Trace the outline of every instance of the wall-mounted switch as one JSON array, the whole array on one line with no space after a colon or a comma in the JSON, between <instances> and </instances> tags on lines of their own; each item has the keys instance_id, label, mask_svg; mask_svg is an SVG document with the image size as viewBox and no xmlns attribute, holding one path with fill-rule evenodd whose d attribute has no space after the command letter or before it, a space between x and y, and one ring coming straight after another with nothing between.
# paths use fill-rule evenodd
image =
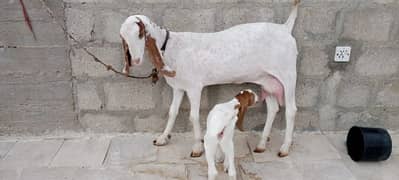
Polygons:
<instances>
[{"instance_id":1,"label":"wall-mounted switch","mask_svg":"<svg viewBox=\"0 0 399 180\"><path fill-rule=\"evenodd\" d=\"M337 46L336 48L335 57L334 61L337 62L349 62L350 58L351 51L351 47L349 46Z\"/></svg>"}]
</instances>

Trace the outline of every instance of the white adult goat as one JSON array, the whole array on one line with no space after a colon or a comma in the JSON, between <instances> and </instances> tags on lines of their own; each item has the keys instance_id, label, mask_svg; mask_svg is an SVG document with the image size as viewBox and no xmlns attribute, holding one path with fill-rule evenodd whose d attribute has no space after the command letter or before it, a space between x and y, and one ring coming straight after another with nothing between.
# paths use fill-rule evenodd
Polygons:
<instances>
[{"instance_id":1,"label":"white adult goat","mask_svg":"<svg viewBox=\"0 0 399 180\"><path fill-rule=\"evenodd\" d=\"M268 112L262 137L255 151L264 152L267 139L270 133L272 124L280 105L285 105L286 128L284 142L280 149L279 156L287 156L292 140L292 136L296 111L295 92L297 73L296 68L297 50L296 41L291 34L297 15L297 1L285 24L263 23L254 23L238 25L222 31L213 33L170 32L156 25L145 16L141 15L129 16L122 25L120 31L120 35L122 39L125 52L125 63L124 72L129 73L130 66L141 65L145 50L149 53L150 59L160 73L164 75L167 83L173 88L173 99L170 107L167 125L163 133L154 141L154 145L165 145L168 141L185 91L190 101L190 119L193 124L193 128L195 140L192 150L191 157L201 156L203 149L201 130L199 120L199 115L201 91L205 86L219 84L248 82L257 84L262 87L262 100L266 99ZM164 50L162 54L160 49Z\"/></svg>"}]
</instances>

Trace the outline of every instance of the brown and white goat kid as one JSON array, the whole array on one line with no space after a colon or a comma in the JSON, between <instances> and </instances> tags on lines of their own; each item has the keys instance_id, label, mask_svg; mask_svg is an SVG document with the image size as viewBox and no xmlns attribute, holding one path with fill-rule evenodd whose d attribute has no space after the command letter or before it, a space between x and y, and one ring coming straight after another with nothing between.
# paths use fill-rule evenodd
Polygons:
<instances>
[{"instance_id":1,"label":"brown and white goat kid","mask_svg":"<svg viewBox=\"0 0 399 180\"><path fill-rule=\"evenodd\" d=\"M238 94L230 101L220 104L215 105L213 109L210 112L207 118L207 128L206 133L204 137L204 144L207 162L208 162L208 180L214 180L217 174L217 170L215 166L215 159L217 152L221 150L225 155L224 162L224 168L228 173L231 179L236 179L236 172L234 162L234 145L233 141L234 131L236 124L239 129L242 130L243 119L248 107L256 103L258 100L256 93L249 89L242 91ZM217 148L221 148L220 150Z\"/></svg>"},{"instance_id":2,"label":"brown and white goat kid","mask_svg":"<svg viewBox=\"0 0 399 180\"><path fill-rule=\"evenodd\" d=\"M149 56L151 61L158 70L164 76L167 83L173 90L173 97L169 112L169 118L164 132L154 141L154 145L164 145L168 143L183 96L186 92L190 102L190 121L192 121L195 141L192 150L192 157L202 156L203 148L199 116L201 93L203 88L210 85L232 83L238 84L248 82L260 85L262 89L262 99L266 101L268 111L265 126L262 137L255 152L263 152L276 114L280 106L285 106L286 129L284 142L279 151L279 156L287 156L292 142L292 136L296 111L295 92L297 73L296 68L297 48L296 41L292 34L293 29L297 15L297 4L289 16L285 24L279 24L262 22L238 25L222 31L213 33L171 32L158 26L147 17L142 15L129 16L122 25L120 31L125 53L125 72L129 73L130 66L138 66L143 63L145 51Z\"/></svg>"}]
</instances>

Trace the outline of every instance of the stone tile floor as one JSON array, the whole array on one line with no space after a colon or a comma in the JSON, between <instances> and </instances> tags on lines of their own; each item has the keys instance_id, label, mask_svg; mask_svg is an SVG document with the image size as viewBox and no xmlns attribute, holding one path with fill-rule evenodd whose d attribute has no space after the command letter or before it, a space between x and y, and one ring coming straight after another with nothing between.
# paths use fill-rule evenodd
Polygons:
<instances>
[{"instance_id":1,"label":"stone tile floor","mask_svg":"<svg viewBox=\"0 0 399 180\"><path fill-rule=\"evenodd\" d=\"M204 156L197 158L189 158L192 143L191 133L185 133L173 134L171 142L167 146L157 147L152 145L152 141L157 134L137 133L135 134L82 134L71 136L43 137L0 137L0 180L128 180L152 180L163 179L167 180L190 179L194 180L207 178L207 166ZM277 131L273 133L266 152L260 154L252 152L261 134L254 132L241 133L237 131L235 138L236 162L238 173L238 179L249 180L253 179L282 180L399 180L399 133L391 133L394 145L391 157L387 161L379 162L357 163L352 161L346 153L344 133L296 133L290 156L283 158L276 157L277 152L282 142L282 133ZM223 166L219 164L219 174L218 179L228 179L227 175L221 171Z\"/></svg>"}]
</instances>

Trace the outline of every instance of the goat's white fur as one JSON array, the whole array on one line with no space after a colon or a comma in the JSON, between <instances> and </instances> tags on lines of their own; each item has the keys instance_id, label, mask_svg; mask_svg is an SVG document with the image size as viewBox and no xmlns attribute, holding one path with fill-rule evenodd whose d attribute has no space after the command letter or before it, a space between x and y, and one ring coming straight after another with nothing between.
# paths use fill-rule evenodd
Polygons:
<instances>
[{"instance_id":1,"label":"goat's white fur","mask_svg":"<svg viewBox=\"0 0 399 180\"><path fill-rule=\"evenodd\" d=\"M240 103L237 98L233 98L233 99L225 103L215 105L208 115L207 120L207 129L204 138L204 143L206 158L208 165L208 180L214 180L217 174L217 170L215 164L215 157L219 156L218 153L223 152L225 156L224 161L224 168L228 173L231 179L236 179L236 172L234 162L234 145L233 140L235 125L238 118L238 113L239 111L237 107ZM248 89L247 91L253 94L255 102L259 101L257 95L253 91Z\"/></svg>"},{"instance_id":2,"label":"goat's white fur","mask_svg":"<svg viewBox=\"0 0 399 180\"><path fill-rule=\"evenodd\" d=\"M203 151L201 131L199 120L200 99L202 90L205 86L219 84L248 82L258 84L266 91L271 92L275 91L275 87L272 82L277 79L282 84L284 92L284 104L286 108L285 114L287 127L285 133L284 143L280 149L280 154L287 155L291 144L294 125L294 118L297 110L295 100L297 47L295 38L291 35L297 13L296 5L285 24L263 23L255 23L238 25L222 31L213 33L171 32L163 58L166 68L176 71L176 77L165 77L166 81L173 89L173 98L169 112L169 118L164 132L155 141L156 145L166 145L173 126L185 91L188 96L191 105L190 120L193 124L195 142L192 149L194 154L200 155ZM159 49L165 40L166 30L161 28L142 15L129 16L122 25L120 32L122 38L126 40L133 61L137 60L140 65L145 51L144 38L138 39L139 29L136 23L141 19L145 26L146 33L155 39ZM263 134L257 148L264 149L266 140L269 135L273 120L278 109L278 103L271 93L266 99L268 110L267 120Z\"/></svg>"}]
</instances>

